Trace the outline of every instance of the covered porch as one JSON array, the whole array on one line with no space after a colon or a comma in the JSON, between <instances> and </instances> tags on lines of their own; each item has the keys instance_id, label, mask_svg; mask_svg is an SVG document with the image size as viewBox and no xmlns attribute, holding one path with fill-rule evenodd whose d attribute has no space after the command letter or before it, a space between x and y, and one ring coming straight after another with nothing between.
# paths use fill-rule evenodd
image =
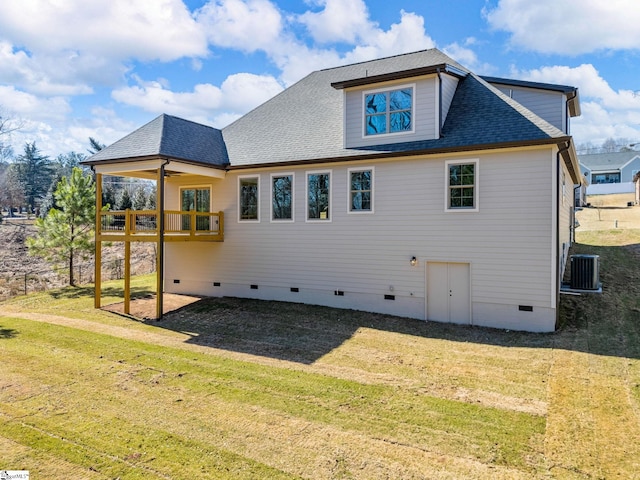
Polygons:
<instances>
[{"instance_id":1,"label":"covered porch","mask_svg":"<svg viewBox=\"0 0 640 480\"><path fill-rule=\"evenodd\" d=\"M162 318L163 310L164 248L165 242L224 242L224 211L211 211L210 201L190 204L184 202L176 208L166 209L165 190L168 178L189 184L195 179L225 179L228 160L226 149L219 130L167 115L161 115L131 134L100 151L82 163L91 167L95 175L96 192L95 241L95 308L102 308L102 242L124 242L124 314L131 314L131 242L152 242L156 244L156 318ZM135 210L111 211L103 209L103 179L105 175L138 178L156 181L156 208L151 210Z\"/></svg>"}]
</instances>

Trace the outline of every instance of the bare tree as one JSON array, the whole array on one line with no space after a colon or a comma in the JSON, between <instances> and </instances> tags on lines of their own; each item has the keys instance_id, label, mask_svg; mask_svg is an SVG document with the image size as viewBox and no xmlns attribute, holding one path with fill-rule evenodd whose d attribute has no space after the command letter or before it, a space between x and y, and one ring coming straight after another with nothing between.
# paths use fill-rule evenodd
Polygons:
<instances>
[{"instance_id":1,"label":"bare tree","mask_svg":"<svg viewBox=\"0 0 640 480\"><path fill-rule=\"evenodd\" d=\"M13 216L13 208L23 205L25 201L25 194L23 186L18 177L18 173L15 164L0 164L0 206L7 209L9 218Z\"/></svg>"},{"instance_id":2,"label":"bare tree","mask_svg":"<svg viewBox=\"0 0 640 480\"><path fill-rule=\"evenodd\" d=\"M18 130L24 126L24 121L18 120L14 117L8 113L0 105L0 140L5 136L7 136L14 131Z\"/></svg>"}]
</instances>

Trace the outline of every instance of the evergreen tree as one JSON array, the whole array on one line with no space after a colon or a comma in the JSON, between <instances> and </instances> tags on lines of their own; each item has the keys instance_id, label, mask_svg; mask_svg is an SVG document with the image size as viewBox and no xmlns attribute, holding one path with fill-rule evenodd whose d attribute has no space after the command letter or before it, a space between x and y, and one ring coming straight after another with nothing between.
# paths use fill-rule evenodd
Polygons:
<instances>
[{"instance_id":1,"label":"evergreen tree","mask_svg":"<svg viewBox=\"0 0 640 480\"><path fill-rule=\"evenodd\" d=\"M73 168L80 166L80 162L86 158L84 154L78 153L72 151L65 154L61 154L57 156L52 165L55 173L59 178L55 183L57 184L59 180L63 177L68 177L71 175Z\"/></svg>"},{"instance_id":2,"label":"evergreen tree","mask_svg":"<svg viewBox=\"0 0 640 480\"><path fill-rule=\"evenodd\" d=\"M155 186L154 186L149 193L147 199L145 206L146 211L147 210L155 210L156 208L156 190Z\"/></svg>"},{"instance_id":3,"label":"evergreen tree","mask_svg":"<svg viewBox=\"0 0 640 480\"><path fill-rule=\"evenodd\" d=\"M89 141L90 147L87 151L92 155L105 148L106 146L94 138L93 137L89 137Z\"/></svg>"},{"instance_id":4,"label":"evergreen tree","mask_svg":"<svg viewBox=\"0 0 640 480\"><path fill-rule=\"evenodd\" d=\"M53 173L53 169L48 157L40 153L36 146L35 142L25 144L24 153L16 158L17 174L19 181L22 185L25 195L26 202L29 209L33 210L40 201L45 195L49 188L52 181Z\"/></svg>"},{"instance_id":5,"label":"evergreen tree","mask_svg":"<svg viewBox=\"0 0 640 480\"><path fill-rule=\"evenodd\" d=\"M122 210L131 209L132 207L132 201L127 188L124 188L121 193L118 202L118 210Z\"/></svg>"},{"instance_id":6,"label":"evergreen tree","mask_svg":"<svg viewBox=\"0 0 640 480\"><path fill-rule=\"evenodd\" d=\"M117 203L115 190L112 183L104 184L102 192L102 203L103 207L106 207L111 210L116 209L116 203Z\"/></svg>"},{"instance_id":7,"label":"evergreen tree","mask_svg":"<svg viewBox=\"0 0 640 480\"><path fill-rule=\"evenodd\" d=\"M134 192L132 201L132 205L134 210L144 210L146 205L147 199L146 189L145 189L144 185L140 185Z\"/></svg>"},{"instance_id":8,"label":"evergreen tree","mask_svg":"<svg viewBox=\"0 0 640 480\"><path fill-rule=\"evenodd\" d=\"M76 259L88 258L93 250L93 235L92 231L95 219L95 187L91 175L84 175L81 168L75 167L69 178L65 177L59 182L53 196L60 209L51 209L45 218L36 219L37 236L26 239L30 254L41 256L53 264L67 264L69 271L69 285L74 286L74 263Z\"/></svg>"}]
</instances>

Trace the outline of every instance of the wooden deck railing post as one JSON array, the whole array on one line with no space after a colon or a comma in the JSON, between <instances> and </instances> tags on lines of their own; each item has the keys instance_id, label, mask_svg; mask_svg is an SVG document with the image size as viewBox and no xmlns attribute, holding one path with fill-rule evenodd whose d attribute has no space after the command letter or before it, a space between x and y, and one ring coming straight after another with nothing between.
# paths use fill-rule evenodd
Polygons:
<instances>
[{"instance_id":1,"label":"wooden deck railing post","mask_svg":"<svg viewBox=\"0 0 640 480\"><path fill-rule=\"evenodd\" d=\"M130 312L130 282L131 278L130 263L130 244L131 224L131 214L130 209L125 209L125 244L124 287L124 313L128 315Z\"/></svg>"},{"instance_id":2,"label":"wooden deck railing post","mask_svg":"<svg viewBox=\"0 0 640 480\"><path fill-rule=\"evenodd\" d=\"M161 319L163 315L163 287L164 265L164 225L165 221L164 216L165 212L164 207L164 184L165 164L162 164L157 172L156 205L156 212L158 220L157 231L157 259L156 263L157 277L156 317L157 319Z\"/></svg>"},{"instance_id":3,"label":"wooden deck railing post","mask_svg":"<svg viewBox=\"0 0 640 480\"><path fill-rule=\"evenodd\" d=\"M102 174L97 173L95 178L96 186L96 201L95 224L95 257L94 262L95 266L94 281L94 307L97 309L101 307L101 251L102 253L101 244L102 243L101 236L101 226L102 194Z\"/></svg>"}]
</instances>

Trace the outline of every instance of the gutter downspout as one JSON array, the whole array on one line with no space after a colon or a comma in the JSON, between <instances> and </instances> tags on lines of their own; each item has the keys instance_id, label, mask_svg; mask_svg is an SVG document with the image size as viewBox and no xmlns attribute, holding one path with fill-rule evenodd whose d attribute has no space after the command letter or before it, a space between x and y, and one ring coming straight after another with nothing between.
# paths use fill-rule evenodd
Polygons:
<instances>
[{"instance_id":1,"label":"gutter downspout","mask_svg":"<svg viewBox=\"0 0 640 480\"><path fill-rule=\"evenodd\" d=\"M565 146L559 149L556 155L556 234L556 280L557 282L555 295L556 295L555 307L556 313L556 319L555 326L557 330L559 322L559 313L560 291L562 278L560 276L560 220L561 190L560 186L561 170L561 157L564 152L568 151L571 145L571 141L570 140L566 142Z\"/></svg>"},{"instance_id":2,"label":"gutter downspout","mask_svg":"<svg viewBox=\"0 0 640 480\"><path fill-rule=\"evenodd\" d=\"M573 205L571 223L572 221L571 228L571 240L572 244L575 243L575 232L576 224L575 226L576 218L576 192L582 189L582 183L581 183L574 187L573 192ZM577 197L581 198L581 194ZM581 207L583 205L578 205Z\"/></svg>"},{"instance_id":3,"label":"gutter downspout","mask_svg":"<svg viewBox=\"0 0 640 480\"><path fill-rule=\"evenodd\" d=\"M165 168L171 161L165 158L165 162L161 165L159 170L157 190L158 190L158 246L157 269L157 303L156 307L157 319L160 320L163 315L163 293L164 271L164 228L165 208L164 210L165 194L164 182L165 174Z\"/></svg>"},{"instance_id":4,"label":"gutter downspout","mask_svg":"<svg viewBox=\"0 0 640 480\"><path fill-rule=\"evenodd\" d=\"M437 68L438 86L438 94L439 98L438 103L439 107L438 118L438 138L442 138L442 128L443 122L442 115L443 111L442 104L442 81L441 72L440 68Z\"/></svg>"}]
</instances>

